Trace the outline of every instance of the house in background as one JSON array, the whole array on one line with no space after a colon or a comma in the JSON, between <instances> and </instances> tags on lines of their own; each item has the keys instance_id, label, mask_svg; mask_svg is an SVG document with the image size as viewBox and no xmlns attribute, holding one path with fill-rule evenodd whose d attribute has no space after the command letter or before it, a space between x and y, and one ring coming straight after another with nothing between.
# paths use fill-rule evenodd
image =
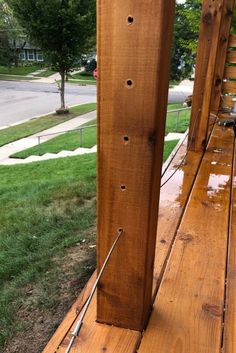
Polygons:
<instances>
[{"instance_id":1,"label":"house in background","mask_svg":"<svg viewBox=\"0 0 236 353\"><path fill-rule=\"evenodd\" d=\"M27 41L27 40L23 38L21 39L12 40L11 46L19 60L21 61L32 62L44 62L45 60L42 52L41 49Z\"/></svg>"},{"instance_id":2,"label":"house in background","mask_svg":"<svg viewBox=\"0 0 236 353\"><path fill-rule=\"evenodd\" d=\"M23 48L18 48L22 50L19 51L19 60L23 61L36 62L44 62L44 57L41 50L27 42L26 43Z\"/></svg>"}]
</instances>

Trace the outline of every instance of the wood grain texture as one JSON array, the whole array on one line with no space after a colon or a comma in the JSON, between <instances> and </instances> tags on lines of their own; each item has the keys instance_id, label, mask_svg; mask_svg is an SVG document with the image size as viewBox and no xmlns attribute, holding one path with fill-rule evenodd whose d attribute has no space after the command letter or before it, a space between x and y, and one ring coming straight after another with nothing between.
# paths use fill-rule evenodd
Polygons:
<instances>
[{"instance_id":1,"label":"wood grain texture","mask_svg":"<svg viewBox=\"0 0 236 353\"><path fill-rule=\"evenodd\" d=\"M190 125L190 132L193 136L192 142L189 145L191 150L200 151L201 149L205 149L207 141L209 118L211 112L217 113L220 105L220 101L221 85L223 77L229 35L234 1L232 0L219 0L215 1L211 0L203 0L203 13L201 21L199 42L197 62L197 69L195 76L199 75L199 78L195 85L193 96L193 106ZM206 54L202 53L203 49L209 52L206 58ZM195 119L198 114L199 114L196 124Z\"/></svg>"},{"instance_id":2,"label":"wood grain texture","mask_svg":"<svg viewBox=\"0 0 236 353\"><path fill-rule=\"evenodd\" d=\"M224 78L229 79L236 79L236 66L226 66L225 69L224 74Z\"/></svg>"},{"instance_id":3,"label":"wood grain texture","mask_svg":"<svg viewBox=\"0 0 236 353\"><path fill-rule=\"evenodd\" d=\"M227 63L231 63L235 64L236 62L236 51L234 50L230 51L229 50L227 54L226 61Z\"/></svg>"},{"instance_id":4,"label":"wood grain texture","mask_svg":"<svg viewBox=\"0 0 236 353\"><path fill-rule=\"evenodd\" d=\"M169 79L171 47L175 6L175 0L148 0L144 1L122 0L98 0L98 68L99 72L98 89L98 230L98 269L100 269L115 238L118 228L124 229L124 234L111 258L98 290L97 321L138 330L142 329L149 315L152 299L153 268L156 234L159 192Z\"/></svg>"},{"instance_id":5,"label":"wood grain texture","mask_svg":"<svg viewBox=\"0 0 236 353\"><path fill-rule=\"evenodd\" d=\"M224 82L222 86L222 91L225 93L229 93L236 94L236 81L226 81L228 82Z\"/></svg>"},{"instance_id":6,"label":"wood grain texture","mask_svg":"<svg viewBox=\"0 0 236 353\"><path fill-rule=\"evenodd\" d=\"M202 111L203 99L205 96L206 82L208 86L213 84L213 79L207 82L207 75L209 75L209 69L208 71L211 50L212 46L215 42L216 35L218 35L220 26L219 21L219 9L218 5L223 2L219 0L216 1L212 0L204 0L202 3L202 12L200 26L198 46L196 63L195 78L194 86L192 107L190 123L190 136L192 136L191 140L189 140L189 146L191 150L199 151L203 149L201 145L205 138L205 132L201 137L202 131L199 130L199 126L203 118ZM215 55L215 52L211 54Z\"/></svg>"},{"instance_id":7,"label":"wood grain texture","mask_svg":"<svg viewBox=\"0 0 236 353\"><path fill-rule=\"evenodd\" d=\"M224 76L226 58L229 41L233 10L235 1L233 0L224 0L223 7L223 11L219 36L217 52L215 63L215 69L213 82L213 86L211 95L210 112L217 113L219 109L220 103L222 84Z\"/></svg>"},{"instance_id":8,"label":"wood grain texture","mask_svg":"<svg viewBox=\"0 0 236 353\"><path fill-rule=\"evenodd\" d=\"M234 176L232 188L231 214L230 230L229 253L228 267L227 280L227 294L225 324L224 347L224 353L231 353L236 352L236 149L234 152Z\"/></svg>"},{"instance_id":9,"label":"wood grain texture","mask_svg":"<svg viewBox=\"0 0 236 353\"><path fill-rule=\"evenodd\" d=\"M208 148L205 154L191 195L179 229L177 236L154 306L150 322L142 340L138 353L213 353L220 352L221 344L222 326L225 280L225 270L227 249L228 221L230 200L231 166L234 136L231 129L224 130L220 126L215 126Z\"/></svg>"},{"instance_id":10,"label":"wood grain texture","mask_svg":"<svg viewBox=\"0 0 236 353\"><path fill-rule=\"evenodd\" d=\"M115 353L135 353L141 339L141 332L133 331L112 326L103 324L96 323L96 299L94 298L85 317L84 322L79 335L76 339L72 348L71 353L100 353L104 352ZM71 334L75 326L76 322L75 322L59 347L56 353L65 353L70 341L72 336Z\"/></svg>"},{"instance_id":11,"label":"wood grain texture","mask_svg":"<svg viewBox=\"0 0 236 353\"><path fill-rule=\"evenodd\" d=\"M222 95L221 100L221 106L224 108L231 108L233 107L233 103L232 98L234 98L230 96L226 96Z\"/></svg>"},{"instance_id":12,"label":"wood grain texture","mask_svg":"<svg viewBox=\"0 0 236 353\"><path fill-rule=\"evenodd\" d=\"M235 34L231 34L229 38L229 47L235 48L236 46L236 35Z\"/></svg>"},{"instance_id":13,"label":"wood grain texture","mask_svg":"<svg viewBox=\"0 0 236 353\"><path fill-rule=\"evenodd\" d=\"M186 205L202 158L202 153L199 153L190 151L183 165L174 175L173 174L176 169L181 163L186 154L187 144L187 138L180 148L174 159L172 161L167 171L162 179L163 184L172 174L173 175L169 181L161 190L158 223L157 236L156 251L154 267L153 297L153 301L155 300L155 296L159 286L171 248L174 239Z\"/></svg>"}]
</instances>

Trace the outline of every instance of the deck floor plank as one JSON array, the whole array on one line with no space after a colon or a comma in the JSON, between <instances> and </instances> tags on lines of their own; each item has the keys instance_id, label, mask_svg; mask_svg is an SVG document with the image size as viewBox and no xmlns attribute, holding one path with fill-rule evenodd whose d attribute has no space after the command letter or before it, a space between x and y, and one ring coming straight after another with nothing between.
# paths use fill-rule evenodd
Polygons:
<instances>
[{"instance_id":1,"label":"deck floor plank","mask_svg":"<svg viewBox=\"0 0 236 353\"><path fill-rule=\"evenodd\" d=\"M173 159L167 171L162 179L163 184L172 174L173 176L169 182L165 184L160 193L160 201L158 225L157 234L156 251L154 267L153 299L154 300L167 259L182 216L198 169L202 158L202 153L198 152L189 151L186 159L181 168L173 175L173 172L175 171L176 167L180 165L186 155L187 141L187 137Z\"/></svg>"},{"instance_id":2,"label":"deck floor plank","mask_svg":"<svg viewBox=\"0 0 236 353\"><path fill-rule=\"evenodd\" d=\"M193 181L201 159L201 154L191 152L189 158L184 165L173 177L169 183L164 186L161 192L161 196L159 225L157 235L157 245L156 249L157 255L155 261L154 292L156 291L162 272L163 267L170 250L179 223L190 192ZM78 339L75 344L75 352L101 352L101 349L107 348L109 352L117 352L121 353L128 352L135 352L141 338L141 334L135 331L125 330L109 326L101 325L95 322L96 314L96 302L93 301L86 318L85 323ZM78 315L78 307L81 307L86 299L94 281L95 274L87 285L84 291L73 306L42 353L64 353L71 337L70 333L73 329L73 325ZM176 167L182 160L186 153L186 144L187 140L185 140L173 159L163 179L164 182L173 172Z\"/></svg>"},{"instance_id":3,"label":"deck floor plank","mask_svg":"<svg viewBox=\"0 0 236 353\"><path fill-rule=\"evenodd\" d=\"M230 238L229 247L229 259L228 263L227 284L227 301L225 321L224 353L232 353L236 352L236 153L234 153L234 174L232 195L231 208Z\"/></svg>"},{"instance_id":4,"label":"deck floor plank","mask_svg":"<svg viewBox=\"0 0 236 353\"><path fill-rule=\"evenodd\" d=\"M75 341L72 349L70 353L99 353L103 352L116 353L134 353L141 339L141 333L137 331L129 330L103 324L97 323L95 319L96 317L96 299L94 298L91 303L79 335ZM74 323L67 335L56 352L59 353L65 353L70 341L71 337L71 333L75 327L75 323Z\"/></svg>"},{"instance_id":5,"label":"deck floor plank","mask_svg":"<svg viewBox=\"0 0 236 353\"><path fill-rule=\"evenodd\" d=\"M138 352L145 353L219 353L221 346L222 322L224 302L225 276L225 269L227 249L229 207L233 144L234 137L232 131L215 126L210 141L208 149L204 156L194 187L177 234L170 258L155 302L152 315Z\"/></svg>"}]
</instances>

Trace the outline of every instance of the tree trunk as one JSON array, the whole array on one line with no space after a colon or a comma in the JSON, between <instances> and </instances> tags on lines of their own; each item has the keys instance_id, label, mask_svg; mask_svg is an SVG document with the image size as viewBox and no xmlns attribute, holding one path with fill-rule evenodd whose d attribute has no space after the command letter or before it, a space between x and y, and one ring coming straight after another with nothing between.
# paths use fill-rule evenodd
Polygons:
<instances>
[{"instance_id":1,"label":"tree trunk","mask_svg":"<svg viewBox=\"0 0 236 353\"><path fill-rule=\"evenodd\" d=\"M61 110L64 110L65 108L65 73L66 75L65 71L66 70L60 72L61 78L60 96L61 100Z\"/></svg>"}]
</instances>

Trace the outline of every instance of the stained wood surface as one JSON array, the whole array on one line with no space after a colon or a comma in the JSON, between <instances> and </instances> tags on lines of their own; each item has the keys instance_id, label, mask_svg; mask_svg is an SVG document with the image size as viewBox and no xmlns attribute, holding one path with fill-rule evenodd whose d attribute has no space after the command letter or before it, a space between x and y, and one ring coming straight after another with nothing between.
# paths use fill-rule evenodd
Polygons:
<instances>
[{"instance_id":1,"label":"stained wood surface","mask_svg":"<svg viewBox=\"0 0 236 353\"><path fill-rule=\"evenodd\" d=\"M228 82L224 82L222 86L222 91L224 92L231 93L235 93L236 95L236 81L226 81Z\"/></svg>"},{"instance_id":2,"label":"stained wood surface","mask_svg":"<svg viewBox=\"0 0 236 353\"><path fill-rule=\"evenodd\" d=\"M236 79L236 66L227 66L225 67L224 78L229 79Z\"/></svg>"},{"instance_id":3,"label":"stained wood surface","mask_svg":"<svg viewBox=\"0 0 236 353\"><path fill-rule=\"evenodd\" d=\"M102 266L119 228L124 229L124 233L109 263L98 290L97 321L141 331L148 318L152 301L153 266L154 259L160 179L162 163L165 123L168 93L171 49L175 4L175 0L147 0L136 3L132 0L98 0L98 68L99 72L98 87L98 250L98 270Z\"/></svg>"},{"instance_id":4,"label":"stained wood surface","mask_svg":"<svg viewBox=\"0 0 236 353\"><path fill-rule=\"evenodd\" d=\"M226 96L222 95L221 99L221 103L222 107L228 108L232 108L233 107L233 103L232 98L234 98L230 96Z\"/></svg>"},{"instance_id":5,"label":"stained wood surface","mask_svg":"<svg viewBox=\"0 0 236 353\"><path fill-rule=\"evenodd\" d=\"M141 333L108 325L100 324L96 322L96 299L94 298L88 311L79 335L76 339L72 348L71 353L99 353L103 352L116 353L135 353L141 339ZM70 341L71 337L71 333L75 326L75 323L71 329L69 333L65 338L59 348L57 353L65 353Z\"/></svg>"},{"instance_id":6,"label":"stained wood surface","mask_svg":"<svg viewBox=\"0 0 236 353\"><path fill-rule=\"evenodd\" d=\"M235 34L231 34L229 38L229 47L236 47L236 35Z\"/></svg>"},{"instance_id":7,"label":"stained wood surface","mask_svg":"<svg viewBox=\"0 0 236 353\"><path fill-rule=\"evenodd\" d=\"M231 63L235 64L236 62L236 51L234 50L230 51L229 50L227 54L226 61L227 63Z\"/></svg>"},{"instance_id":8,"label":"stained wood surface","mask_svg":"<svg viewBox=\"0 0 236 353\"><path fill-rule=\"evenodd\" d=\"M232 21L232 17L234 6L234 0L224 0L223 7L223 11L220 29L219 33L217 53L214 64L215 68L214 75L212 91L211 93L210 112L217 113L219 109L220 103L222 84L224 76L225 65L228 45L229 44L230 30Z\"/></svg>"},{"instance_id":9,"label":"stained wood surface","mask_svg":"<svg viewBox=\"0 0 236 353\"><path fill-rule=\"evenodd\" d=\"M231 215L230 231L229 250L228 270L227 277L227 292L225 324L224 349L224 353L231 353L236 352L236 150L234 156L234 180L232 190Z\"/></svg>"},{"instance_id":10,"label":"stained wood surface","mask_svg":"<svg viewBox=\"0 0 236 353\"><path fill-rule=\"evenodd\" d=\"M155 264L153 288L153 296L154 296L162 276L163 268L167 260L176 231L181 218L195 177L194 173L197 171L202 155L191 151L191 157L185 164L180 171L176 173L161 191L159 225L157 233L157 240ZM140 334L136 332L127 330L122 331L111 326L107 326L96 323L96 302L93 300L90 310L86 319L86 324L83 328L82 334L75 344L76 352L88 352L92 351L94 353L101 352L101 347L106 347L108 352L117 352L127 353L135 351L141 338ZM95 280L95 274L94 274L84 291L74 305L48 344L43 353L65 352L71 336L71 333L78 318L78 309L87 297ZM171 175L186 153L186 146L187 140L186 138L168 167L168 170L163 178L163 182Z\"/></svg>"},{"instance_id":11,"label":"stained wood surface","mask_svg":"<svg viewBox=\"0 0 236 353\"><path fill-rule=\"evenodd\" d=\"M160 199L160 203L157 234L156 251L154 267L153 298L154 299L162 277L171 247L189 197L195 177L201 161L202 153L198 153L190 151L181 168L173 175L177 167L182 163L183 159L186 155L187 143L187 137L175 157L173 159L167 171L161 180L163 184L170 177L171 177L170 181L161 189Z\"/></svg>"},{"instance_id":12,"label":"stained wood surface","mask_svg":"<svg viewBox=\"0 0 236 353\"><path fill-rule=\"evenodd\" d=\"M216 126L205 154L189 201L178 231L177 237L155 302L152 315L147 330L144 335L138 353L213 353L220 352L221 346L222 324L224 300L226 255L227 254L228 221L229 211L232 156L234 136L232 131Z\"/></svg>"}]
</instances>

